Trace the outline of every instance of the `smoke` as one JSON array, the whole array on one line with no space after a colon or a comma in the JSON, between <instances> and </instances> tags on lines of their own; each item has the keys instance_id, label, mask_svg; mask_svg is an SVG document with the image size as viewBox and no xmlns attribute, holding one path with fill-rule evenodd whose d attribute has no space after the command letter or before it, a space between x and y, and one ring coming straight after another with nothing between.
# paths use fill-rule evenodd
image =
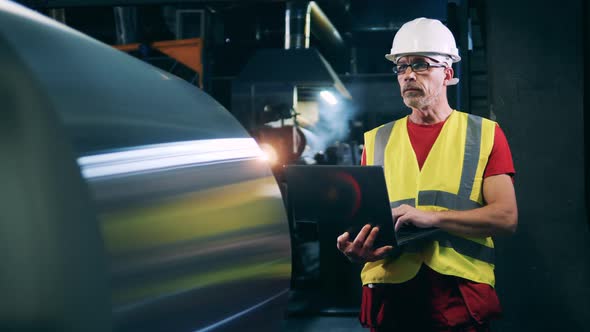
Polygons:
<instances>
[{"instance_id":1,"label":"smoke","mask_svg":"<svg viewBox=\"0 0 590 332\"><path fill-rule=\"evenodd\" d=\"M303 154L304 159L312 158L317 153L323 153L331 145L348 140L351 130L351 124L356 112L356 108L352 106L350 102L343 100L339 100L338 104L332 105L322 101L319 102L319 120L313 126L302 129L307 139L307 147Z\"/></svg>"}]
</instances>

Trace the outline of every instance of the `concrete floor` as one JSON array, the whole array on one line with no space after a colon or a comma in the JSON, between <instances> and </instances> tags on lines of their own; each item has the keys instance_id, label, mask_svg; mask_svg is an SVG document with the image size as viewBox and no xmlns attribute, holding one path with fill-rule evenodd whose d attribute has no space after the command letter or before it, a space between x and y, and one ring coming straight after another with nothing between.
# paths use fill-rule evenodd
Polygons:
<instances>
[{"instance_id":1,"label":"concrete floor","mask_svg":"<svg viewBox=\"0 0 590 332\"><path fill-rule=\"evenodd\" d=\"M346 316L310 316L308 317L294 317L286 319L283 326L283 331L288 332L332 332L367 332L368 330L361 327L357 316L352 317Z\"/></svg>"}]
</instances>

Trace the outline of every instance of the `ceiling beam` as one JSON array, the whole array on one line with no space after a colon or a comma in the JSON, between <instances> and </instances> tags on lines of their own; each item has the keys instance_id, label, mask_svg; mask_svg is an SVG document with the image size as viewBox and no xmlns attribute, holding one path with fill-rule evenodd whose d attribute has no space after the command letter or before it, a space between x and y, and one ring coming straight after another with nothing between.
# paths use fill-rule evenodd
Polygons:
<instances>
[{"instance_id":1,"label":"ceiling beam","mask_svg":"<svg viewBox=\"0 0 590 332\"><path fill-rule=\"evenodd\" d=\"M224 3L238 2L235 0L16 0L20 3L25 6L33 8L56 8L79 7L104 6L128 6L151 5L164 5L197 4ZM240 3L253 3L284 2L287 0L241 0Z\"/></svg>"}]
</instances>

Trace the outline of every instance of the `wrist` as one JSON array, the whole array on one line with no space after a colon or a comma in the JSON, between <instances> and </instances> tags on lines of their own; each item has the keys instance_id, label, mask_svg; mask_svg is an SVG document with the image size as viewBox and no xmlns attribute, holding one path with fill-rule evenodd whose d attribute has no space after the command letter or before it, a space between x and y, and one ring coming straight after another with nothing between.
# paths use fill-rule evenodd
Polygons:
<instances>
[{"instance_id":1,"label":"wrist","mask_svg":"<svg viewBox=\"0 0 590 332\"><path fill-rule=\"evenodd\" d=\"M442 211L435 211L437 212L433 212L433 217L432 226L440 228L440 226L444 217L444 212Z\"/></svg>"}]
</instances>

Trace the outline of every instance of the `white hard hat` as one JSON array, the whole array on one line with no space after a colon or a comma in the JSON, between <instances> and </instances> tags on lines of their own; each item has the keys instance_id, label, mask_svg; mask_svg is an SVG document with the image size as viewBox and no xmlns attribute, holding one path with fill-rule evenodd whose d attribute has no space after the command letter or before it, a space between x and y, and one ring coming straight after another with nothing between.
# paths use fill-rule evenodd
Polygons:
<instances>
[{"instance_id":1,"label":"white hard hat","mask_svg":"<svg viewBox=\"0 0 590 332\"><path fill-rule=\"evenodd\" d=\"M386 59L395 62L402 56L415 54L428 56L430 55L434 56L439 55L448 57L453 62L459 62L461 59L459 55L453 35L449 29L438 20L423 18L418 18L404 24L398 31L394 37L390 53L385 55Z\"/></svg>"}]
</instances>

